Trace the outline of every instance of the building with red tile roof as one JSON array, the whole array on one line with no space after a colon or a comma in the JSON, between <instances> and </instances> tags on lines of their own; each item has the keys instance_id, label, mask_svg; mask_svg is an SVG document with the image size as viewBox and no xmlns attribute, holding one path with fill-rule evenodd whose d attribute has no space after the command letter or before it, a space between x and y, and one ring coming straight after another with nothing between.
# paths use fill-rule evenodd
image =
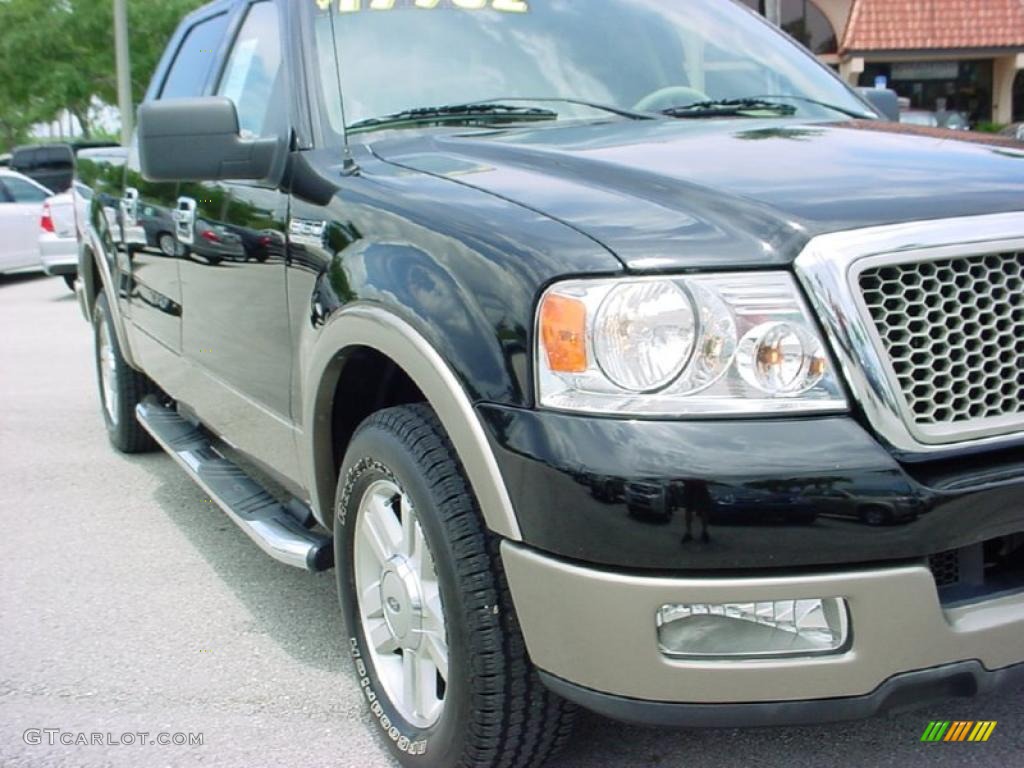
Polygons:
<instances>
[{"instance_id":1,"label":"building with red tile roof","mask_svg":"<svg viewBox=\"0 0 1024 768\"><path fill-rule=\"evenodd\" d=\"M1024 48L1024 0L856 0L852 5L851 14L842 37L841 50L846 52L907 51L993 51Z\"/></svg>"},{"instance_id":2,"label":"building with red tile roof","mask_svg":"<svg viewBox=\"0 0 1024 768\"><path fill-rule=\"evenodd\" d=\"M909 101L914 109L960 111L976 122L991 121L1001 123L1024 120L1024 0L740 0L771 17L833 67L852 85L890 87Z\"/></svg>"}]
</instances>

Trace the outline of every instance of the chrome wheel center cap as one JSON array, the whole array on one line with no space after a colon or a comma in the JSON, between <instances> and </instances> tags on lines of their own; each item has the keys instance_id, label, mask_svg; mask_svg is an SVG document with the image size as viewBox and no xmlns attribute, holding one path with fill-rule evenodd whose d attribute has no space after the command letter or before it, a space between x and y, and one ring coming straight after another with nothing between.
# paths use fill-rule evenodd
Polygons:
<instances>
[{"instance_id":1,"label":"chrome wheel center cap","mask_svg":"<svg viewBox=\"0 0 1024 768\"><path fill-rule=\"evenodd\" d=\"M401 647L408 650L415 650L419 645L421 638L422 618L423 614L420 584L415 572L403 556L395 556L385 564L380 581L380 592L385 622L392 635Z\"/></svg>"}]
</instances>

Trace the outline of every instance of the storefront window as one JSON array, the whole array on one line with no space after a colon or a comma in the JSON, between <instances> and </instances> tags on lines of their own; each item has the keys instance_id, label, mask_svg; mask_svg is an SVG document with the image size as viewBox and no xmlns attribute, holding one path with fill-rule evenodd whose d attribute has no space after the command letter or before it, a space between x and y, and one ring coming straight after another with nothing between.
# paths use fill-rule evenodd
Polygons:
<instances>
[{"instance_id":1,"label":"storefront window","mask_svg":"<svg viewBox=\"0 0 1024 768\"><path fill-rule=\"evenodd\" d=\"M992 112L993 64L991 60L941 61L878 63L869 63L860 79L860 86L872 86L882 84L896 91L898 95L909 100L911 109L944 112L958 112L966 116L972 125L989 120Z\"/></svg>"},{"instance_id":2,"label":"storefront window","mask_svg":"<svg viewBox=\"0 0 1024 768\"><path fill-rule=\"evenodd\" d=\"M782 28L788 33L818 55L838 53L837 35L829 20L812 0L781 0L781 14ZM742 0L745 4L764 15L766 9L764 0Z\"/></svg>"}]
</instances>

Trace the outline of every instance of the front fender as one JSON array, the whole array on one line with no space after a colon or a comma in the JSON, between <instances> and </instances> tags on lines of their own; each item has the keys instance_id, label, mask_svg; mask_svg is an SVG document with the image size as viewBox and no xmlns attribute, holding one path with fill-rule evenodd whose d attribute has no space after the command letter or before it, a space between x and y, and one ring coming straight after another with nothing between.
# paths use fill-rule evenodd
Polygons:
<instances>
[{"instance_id":1,"label":"front fender","mask_svg":"<svg viewBox=\"0 0 1024 768\"><path fill-rule=\"evenodd\" d=\"M330 421L322 415L329 412L339 374L343 366L345 350L358 347L374 349L389 358L403 370L422 392L444 427L464 467L488 527L498 535L521 541L519 527L498 466L468 395L453 371L437 351L415 327L384 306L360 302L336 312L321 329L315 345L308 349L301 363L309 382L318 382L306 391L302 406L306 429L300 438L300 454L307 469L314 510L324 519L333 506L334 476L330 465L332 432Z\"/></svg>"},{"instance_id":2,"label":"front fender","mask_svg":"<svg viewBox=\"0 0 1024 768\"><path fill-rule=\"evenodd\" d=\"M539 212L447 179L380 162L366 147L355 148L359 172L348 176L329 164L328 153L298 153L293 161L289 283L296 368L293 412L299 425L304 478L318 516L329 518L333 503L335 468L329 413L347 352L359 346L375 350L399 366L426 397L439 416L463 462L490 529L513 540L521 537L512 507L474 406L490 402L529 408L533 403L531 359L532 325L536 299L551 280L574 274L613 274L621 271L621 263L597 242Z\"/></svg>"}]
</instances>

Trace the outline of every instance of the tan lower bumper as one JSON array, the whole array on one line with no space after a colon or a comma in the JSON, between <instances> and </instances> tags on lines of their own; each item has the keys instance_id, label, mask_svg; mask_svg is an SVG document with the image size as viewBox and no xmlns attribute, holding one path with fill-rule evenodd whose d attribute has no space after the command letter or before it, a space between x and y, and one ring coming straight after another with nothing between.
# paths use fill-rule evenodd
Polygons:
<instances>
[{"instance_id":1,"label":"tan lower bumper","mask_svg":"<svg viewBox=\"0 0 1024 768\"><path fill-rule=\"evenodd\" d=\"M964 660L978 660L990 671L1024 661L1024 592L944 611L930 571L922 566L869 569L787 577L753 578L673 578L630 575L569 564L505 541L501 549L509 583L530 656L537 667L574 684L609 694L651 701L702 703L786 701L865 695L894 675ZM834 656L734 661L699 661L668 659L658 649L654 616L662 604L686 602L715 603L842 596L848 601L853 639L848 651Z\"/></svg>"}]
</instances>

